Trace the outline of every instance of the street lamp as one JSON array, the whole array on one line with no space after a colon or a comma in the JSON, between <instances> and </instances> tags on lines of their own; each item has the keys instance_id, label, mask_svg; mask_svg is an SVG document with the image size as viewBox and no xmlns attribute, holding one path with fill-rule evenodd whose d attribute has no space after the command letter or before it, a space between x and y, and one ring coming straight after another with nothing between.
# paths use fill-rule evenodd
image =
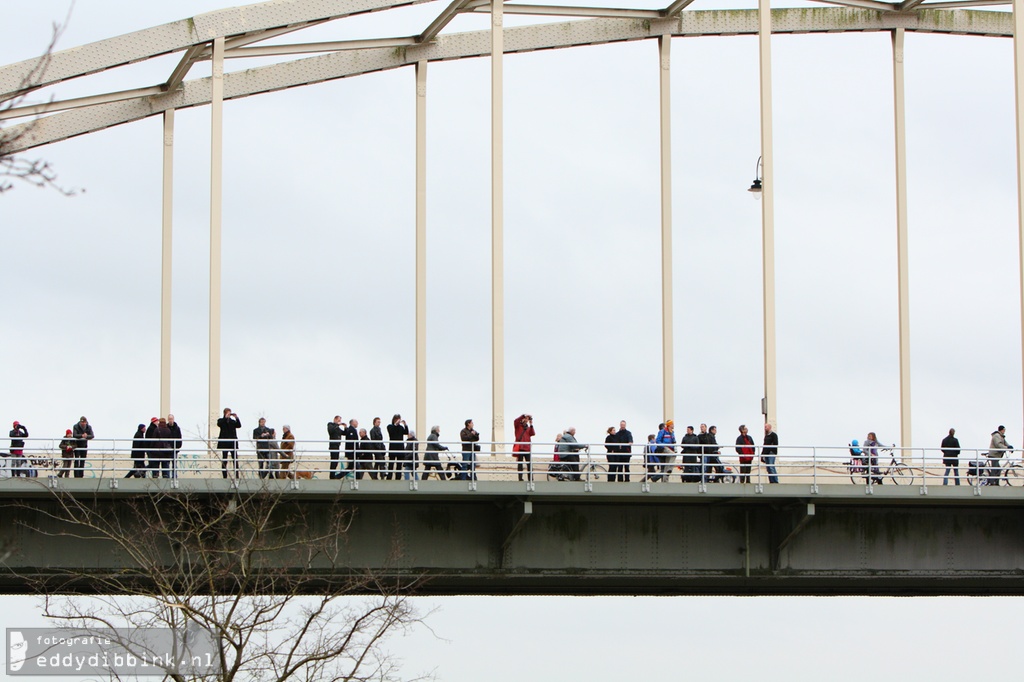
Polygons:
<instances>
[{"instance_id":1,"label":"street lamp","mask_svg":"<svg viewBox=\"0 0 1024 682\"><path fill-rule=\"evenodd\" d=\"M760 200L762 193L762 180L763 174L762 157L759 156L755 168L755 179L747 191L751 193L754 200Z\"/></svg>"}]
</instances>

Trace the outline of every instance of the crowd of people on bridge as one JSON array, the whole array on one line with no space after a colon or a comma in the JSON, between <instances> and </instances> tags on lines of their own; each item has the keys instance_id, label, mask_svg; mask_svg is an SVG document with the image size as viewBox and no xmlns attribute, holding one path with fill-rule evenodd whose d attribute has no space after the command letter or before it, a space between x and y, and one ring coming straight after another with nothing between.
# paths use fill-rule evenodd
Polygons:
<instances>
[{"instance_id":1,"label":"crowd of people on bridge","mask_svg":"<svg viewBox=\"0 0 1024 682\"><path fill-rule=\"evenodd\" d=\"M371 429L361 428L357 419L344 420L339 414L327 423L329 478L396 480L429 479L477 481L477 453L481 451L480 438L472 419L465 420L459 434L458 451L452 454L441 440L441 426L433 425L423 446L400 414L395 413L383 430L381 417L373 417ZM675 422L669 418L642 442L637 442L624 419L617 427L608 427L604 441L610 482L630 482L633 454L642 454L642 482L667 482L675 472L682 482L717 482L733 472L723 463L716 425L687 426L683 435L677 438ZM179 458L184 441L182 431L172 414L139 424L132 440L131 467L125 478L176 478ZM286 479L310 474L293 469L296 437L286 424L280 434L261 417L252 432L258 478ZM770 484L780 482L776 464L780 439L770 423L765 423L762 443L758 446L746 425L740 424L734 447L739 463L737 482L749 484L753 462L759 457ZM58 477L83 477L90 441L96 437L92 426L84 415L60 439ZM580 453L590 453L590 444L578 442L575 426L555 434L551 465L545 473L556 474L561 480L581 480ZM217 421L216 444L223 478L240 478L239 447L241 419L228 407ZM534 481L533 444L536 433L532 415L525 413L515 418L513 451L519 480ZM15 420L10 432L9 475L31 477L37 475L24 448L29 432L25 425ZM960 485L959 461L960 445L952 427L940 445L944 466L943 485ZM863 442L855 439L849 444L852 457L864 460L879 485L878 452L884 447L872 431ZM997 471L1000 458L1014 450L1005 440L1005 427L1001 425L991 435L987 465Z\"/></svg>"}]
</instances>

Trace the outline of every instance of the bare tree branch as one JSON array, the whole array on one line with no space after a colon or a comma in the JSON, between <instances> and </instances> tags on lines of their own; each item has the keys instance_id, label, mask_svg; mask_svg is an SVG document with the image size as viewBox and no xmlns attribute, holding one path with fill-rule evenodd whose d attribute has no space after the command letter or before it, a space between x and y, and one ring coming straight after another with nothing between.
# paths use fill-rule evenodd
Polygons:
<instances>
[{"instance_id":1,"label":"bare tree branch","mask_svg":"<svg viewBox=\"0 0 1024 682\"><path fill-rule=\"evenodd\" d=\"M83 570L65 570L59 579L26 577L44 597L44 614L58 622L88 630L131 628L201 629L216 642L222 682L246 681L397 680L397 666L383 647L388 636L420 622L408 598L417 581L401 586L345 564L345 537L356 511L337 502L312 506L284 500L272 490L227 495L171 490L116 499L80 496L55 488L49 497L22 499L7 506L32 513L13 515L30 531L91 540L115 548L125 559L125 569L98 574ZM100 594L95 597L63 596L59 593L85 589ZM184 681L197 678L168 671L167 679ZM356 598L370 591L376 597Z\"/></svg>"},{"instance_id":2,"label":"bare tree branch","mask_svg":"<svg viewBox=\"0 0 1024 682\"><path fill-rule=\"evenodd\" d=\"M16 182L23 182L41 188L53 188L67 197L85 190L71 189L58 184L56 171L49 162L42 159L28 159L10 152L22 139L32 133L37 116L32 125L19 128L16 133L0 126L0 194L13 189ZM43 76L49 66L53 52L70 17L75 2L71 2L64 24L54 23L52 28L51 39L44 52L21 81L14 96L0 103L0 113L21 106L29 94L38 88Z\"/></svg>"}]
</instances>

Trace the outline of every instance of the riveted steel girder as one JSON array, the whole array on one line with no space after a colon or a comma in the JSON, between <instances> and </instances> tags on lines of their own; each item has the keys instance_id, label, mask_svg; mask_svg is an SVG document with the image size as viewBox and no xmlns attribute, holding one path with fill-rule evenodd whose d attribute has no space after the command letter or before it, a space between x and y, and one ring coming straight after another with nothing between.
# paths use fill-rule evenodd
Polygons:
<instances>
[{"instance_id":1,"label":"riveted steel girder","mask_svg":"<svg viewBox=\"0 0 1024 682\"><path fill-rule=\"evenodd\" d=\"M490 52L490 30L440 35L432 43L404 48L372 48L331 53L228 74L224 78L226 100L412 65L421 60L438 61L487 56ZM758 29L757 10L687 11L680 16L661 20L603 18L509 28L504 31L505 54L648 39L662 35L683 36L755 35ZM1012 17L1009 13L965 10L926 10L904 13L845 8L773 9L772 30L773 34L890 31L900 27L908 31L1004 37L1012 37ZM80 108L8 128L17 142L9 151L14 153L162 113L169 108L179 109L210 104L210 86L208 77L184 82L179 90L160 95L141 97ZM23 129L27 134L17 137Z\"/></svg>"},{"instance_id":2,"label":"riveted steel girder","mask_svg":"<svg viewBox=\"0 0 1024 682\"><path fill-rule=\"evenodd\" d=\"M39 88L73 78L140 61L156 56L183 50L193 46L209 42L215 38L233 36L265 31L420 3L428 0L396 0L392 2L377 0L271 0L259 4L220 10L53 53L42 77L34 80L31 88ZM0 100L7 99L19 92L38 63L38 58L0 67Z\"/></svg>"}]
</instances>

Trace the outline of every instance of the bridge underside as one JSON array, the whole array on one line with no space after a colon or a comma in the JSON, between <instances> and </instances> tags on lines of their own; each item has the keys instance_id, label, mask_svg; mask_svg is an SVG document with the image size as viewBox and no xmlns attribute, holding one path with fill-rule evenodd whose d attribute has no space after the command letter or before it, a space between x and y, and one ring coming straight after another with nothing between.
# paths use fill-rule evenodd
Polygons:
<instances>
[{"instance_id":1,"label":"bridge underside","mask_svg":"<svg viewBox=\"0 0 1024 682\"><path fill-rule=\"evenodd\" d=\"M936 489L877 488L871 493L852 485L822 486L812 495L806 485L768 485L760 495L749 485L717 485L702 493L695 484L662 486L643 493L637 484L596 483L583 495L573 483L539 482L530 493L518 482L481 483L475 492L464 483L423 481L415 491L405 482L365 481L359 490L340 489L337 481L304 481L297 491L286 481L241 481L237 491L229 481L183 481L180 489L170 489L167 481L122 481L118 490L94 481L65 481L62 492L51 491L44 482L0 481L4 520L0 538L6 569L0 579L0 590L9 593L33 593L42 581L58 592L104 593L110 590L111 576L126 585L144 586L150 578L122 546L61 518L69 495L84 508L115 515L129 536L144 536L155 520L140 514L139 499L221 501L263 496L275 499L274 517L290 538L325 535L339 514L352 515L333 564L314 552L264 552L263 562L299 579L299 592L319 593L356 576L371 574L387 585L417 583L416 594L522 595L527 594L598 595L1024 595L1024 517L1019 490L993 489L980 498L971 487ZM154 549L166 567L182 560L170 544ZM215 589L229 591L235 587L223 582Z\"/></svg>"}]
</instances>

